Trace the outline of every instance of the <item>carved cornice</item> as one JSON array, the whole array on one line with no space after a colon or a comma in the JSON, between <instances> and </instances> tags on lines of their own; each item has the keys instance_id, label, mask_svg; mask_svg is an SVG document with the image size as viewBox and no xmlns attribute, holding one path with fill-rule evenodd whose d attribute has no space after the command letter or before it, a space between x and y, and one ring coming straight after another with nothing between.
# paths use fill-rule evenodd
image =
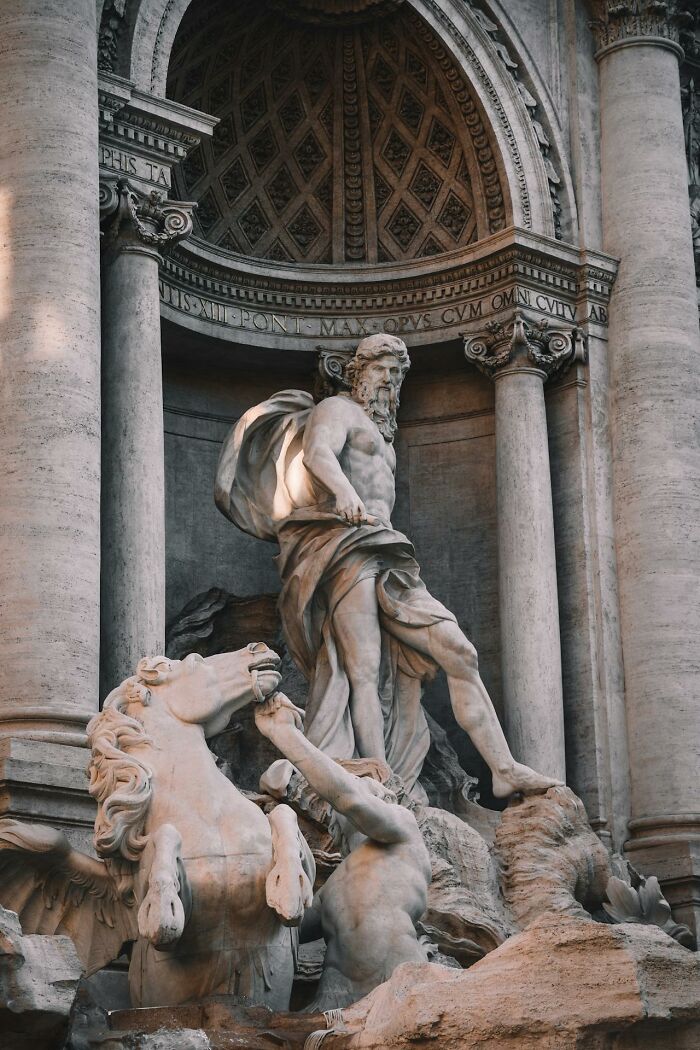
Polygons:
<instances>
[{"instance_id":1,"label":"carved cornice","mask_svg":"<svg viewBox=\"0 0 700 1050\"><path fill-rule=\"evenodd\" d=\"M679 41L681 33L692 23L692 17L681 0L590 0L594 17L590 24L599 51L645 39L650 39L663 42L682 53Z\"/></svg>"},{"instance_id":2,"label":"carved cornice","mask_svg":"<svg viewBox=\"0 0 700 1050\"><path fill-rule=\"evenodd\" d=\"M465 357L487 376L496 379L507 371L524 367L537 370L545 380L561 372L576 360L586 361L585 344L581 330L576 327L567 330L551 328L547 319L527 320L521 310L516 310L511 320L503 321L495 320L485 324L485 333L471 338L465 338L464 347Z\"/></svg>"},{"instance_id":3,"label":"carved cornice","mask_svg":"<svg viewBox=\"0 0 700 1050\"><path fill-rule=\"evenodd\" d=\"M554 327L594 325L595 333L604 338L607 321L607 305L616 270L614 259L512 228L447 258L397 265L300 267L241 259L233 262L194 237L174 250L161 267L162 313L171 321L208 336L231 341L317 351L320 342L332 349L355 345L362 336L383 330L400 335L414 346L483 333L486 322L511 315L519 307L529 315L550 318Z\"/></svg>"},{"instance_id":4,"label":"carved cornice","mask_svg":"<svg viewBox=\"0 0 700 1050\"><path fill-rule=\"evenodd\" d=\"M192 214L197 207L196 203L168 201L160 191L153 190L145 194L137 192L127 179L110 180L106 179L100 181L100 215L103 232L103 247L109 251L147 249L161 256L192 233Z\"/></svg>"}]
</instances>

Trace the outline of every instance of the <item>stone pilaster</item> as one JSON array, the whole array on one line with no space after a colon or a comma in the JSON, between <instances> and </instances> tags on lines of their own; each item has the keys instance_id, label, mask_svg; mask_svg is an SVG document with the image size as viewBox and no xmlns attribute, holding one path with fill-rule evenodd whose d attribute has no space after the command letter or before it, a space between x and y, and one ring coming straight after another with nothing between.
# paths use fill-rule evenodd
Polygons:
<instances>
[{"instance_id":1,"label":"stone pilaster","mask_svg":"<svg viewBox=\"0 0 700 1050\"><path fill-rule=\"evenodd\" d=\"M156 189L146 194L136 192L126 179L102 181L99 191L103 224L103 417L101 669L100 686L103 697L132 672L141 656L164 652L165 614L165 555L163 414L158 273L162 253L191 232L194 205L168 201Z\"/></svg>"},{"instance_id":2,"label":"stone pilaster","mask_svg":"<svg viewBox=\"0 0 700 1050\"><path fill-rule=\"evenodd\" d=\"M546 322L528 322L518 310L510 322L490 322L481 336L465 340L465 357L495 381L496 447L501 654L506 736L516 758L543 772L565 778L565 754L560 636L551 484L544 393L544 381L567 366L580 347L578 332L551 330Z\"/></svg>"},{"instance_id":3,"label":"stone pilaster","mask_svg":"<svg viewBox=\"0 0 700 1050\"><path fill-rule=\"evenodd\" d=\"M678 65L678 35L685 18L677 3L602 4L598 26L601 123L603 232L605 250L621 260L611 300L609 342L611 384L614 503L632 795L629 853L641 870L659 874L677 920L695 926L700 915L700 808L696 774L700 757L700 662L698 658L700 571L700 347Z\"/></svg>"}]
</instances>

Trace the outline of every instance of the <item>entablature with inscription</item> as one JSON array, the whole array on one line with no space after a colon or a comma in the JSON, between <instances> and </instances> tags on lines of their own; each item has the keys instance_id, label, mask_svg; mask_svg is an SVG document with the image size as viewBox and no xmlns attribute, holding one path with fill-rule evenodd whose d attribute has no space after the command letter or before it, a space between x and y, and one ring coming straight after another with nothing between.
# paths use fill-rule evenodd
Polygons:
<instances>
[{"instance_id":1,"label":"entablature with inscription","mask_svg":"<svg viewBox=\"0 0 700 1050\"><path fill-rule=\"evenodd\" d=\"M100 132L99 139L99 164L101 177L127 177L136 188L148 193L152 188L167 194L172 187L172 168L204 139L211 136L218 120L184 105L154 96L139 90L129 81L110 73L101 72L98 79Z\"/></svg>"},{"instance_id":2,"label":"entablature with inscription","mask_svg":"<svg viewBox=\"0 0 700 1050\"><path fill-rule=\"evenodd\" d=\"M161 313L164 318L206 336L254 346L316 350L319 340L336 347L352 346L361 336L383 330L401 335L409 345L427 345L478 333L486 321L511 314L514 307L560 324L576 325L604 337L607 324L607 305L617 266L613 258L511 227L464 251L399 265L298 267L241 258L233 266L230 256L195 238L177 246L161 268Z\"/></svg>"}]
</instances>

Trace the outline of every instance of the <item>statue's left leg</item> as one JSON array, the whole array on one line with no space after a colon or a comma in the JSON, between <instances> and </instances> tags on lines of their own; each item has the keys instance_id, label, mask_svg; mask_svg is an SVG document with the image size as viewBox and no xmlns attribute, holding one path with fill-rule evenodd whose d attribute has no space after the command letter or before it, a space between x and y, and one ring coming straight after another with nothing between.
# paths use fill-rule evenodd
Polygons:
<instances>
[{"instance_id":1,"label":"statue's left leg","mask_svg":"<svg viewBox=\"0 0 700 1050\"><path fill-rule=\"evenodd\" d=\"M539 793L560 782L554 778L538 773L527 766L516 762L511 753L493 704L479 674L476 650L454 621L444 620L428 627L414 628L393 624L390 630L399 638L432 658L446 673L452 706L456 720L469 735L474 745L491 769L493 780L493 792L496 797L506 797L517 792Z\"/></svg>"}]
</instances>

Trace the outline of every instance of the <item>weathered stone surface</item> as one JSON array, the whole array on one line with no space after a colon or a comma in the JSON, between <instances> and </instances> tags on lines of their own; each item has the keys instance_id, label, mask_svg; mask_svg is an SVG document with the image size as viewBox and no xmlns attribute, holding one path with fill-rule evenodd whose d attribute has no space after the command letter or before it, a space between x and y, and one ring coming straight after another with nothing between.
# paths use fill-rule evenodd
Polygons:
<instances>
[{"instance_id":1,"label":"weathered stone surface","mask_svg":"<svg viewBox=\"0 0 700 1050\"><path fill-rule=\"evenodd\" d=\"M100 500L100 319L99 231L97 222L98 148L95 4L90 0L21 0L5 12L0 67L4 89L0 109L0 165L3 175L0 215L1 320L3 349L0 424L0 505L2 618L0 622L0 727L7 735L17 731L75 743L84 742L85 725L97 708Z\"/></svg>"},{"instance_id":2,"label":"weathered stone surface","mask_svg":"<svg viewBox=\"0 0 700 1050\"><path fill-rule=\"evenodd\" d=\"M71 939L65 936L24 936L17 915L0 907L0 1044L4 1050L53 1050L62 1045L68 1026L69 1018L83 969Z\"/></svg>"},{"instance_id":3,"label":"weathered stone surface","mask_svg":"<svg viewBox=\"0 0 700 1050\"><path fill-rule=\"evenodd\" d=\"M343 1012L348 1033L328 1036L323 1050L393 1050L438 1047L442 1050L659 1050L689 1050L700 1041L700 960L658 930L626 925L611 927L564 917L543 917L463 973L438 967L405 965L394 972L393 978L361 1002Z\"/></svg>"},{"instance_id":4,"label":"weathered stone surface","mask_svg":"<svg viewBox=\"0 0 700 1050\"><path fill-rule=\"evenodd\" d=\"M166 630L166 649L168 656L178 659L194 651L205 657L242 648L252 636L263 640L281 656L280 670L285 691L300 708L305 709L308 698L308 683L292 660L284 640L275 593L239 597L220 588L211 588L193 597L170 621ZM420 780L431 804L468 817L474 815L473 799L479 797L473 791L476 779L464 771L446 732L426 710L430 742ZM239 712L225 731L211 739L210 745L226 775L244 789L257 792L260 776L280 755L255 728L252 708L246 708Z\"/></svg>"},{"instance_id":5,"label":"weathered stone surface","mask_svg":"<svg viewBox=\"0 0 700 1050\"><path fill-rule=\"evenodd\" d=\"M418 926L426 936L437 945L441 952L467 966L502 943L513 932L514 927L500 894L498 878L498 865L483 837L464 820L443 810L431 807L417 809L418 823L431 858L432 880L428 893L428 906Z\"/></svg>"},{"instance_id":6,"label":"weathered stone surface","mask_svg":"<svg viewBox=\"0 0 700 1050\"><path fill-rule=\"evenodd\" d=\"M606 885L612 873L608 853L590 827L583 804L567 787L555 787L548 790L546 794L512 801L504 812L495 837L496 852L501 866L503 895L518 926L522 929L539 916L548 913L558 913L589 920L589 913L599 908L605 899Z\"/></svg>"},{"instance_id":7,"label":"weathered stone surface","mask_svg":"<svg viewBox=\"0 0 700 1050\"><path fill-rule=\"evenodd\" d=\"M401 386L411 364L404 341L392 334L380 333L363 338L336 377L335 391L317 402L305 390L286 390L247 411L237 423L222 446L214 488L216 507L241 530L280 547L277 564L282 584L279 606L286 640L295 663L310 683L305 730L311 742L333 757L384 759L418 798L423 793L417 784L431 738L421 704L422 684L441 669L446 675L454 717L492 771L493 792L497 797L542 790L558 782L563 763L543 775L514 759L478 669L477 651L458 626L455 616L425 588L410 540L392 526L391 517L396 498L396 454L393 446ZM545 633L551 634L558 655L553 537L547 610ZM559 671L559 711L552 702L544 712L550 734L563 741L560 664L551 656ZM540 443L547 444L542 390ZM539 362L555 344L554 338L548 351L529 349ZM551 487L549 491L549 524L551 533Z\"/></svg>"},{"instance_id":8,"label":"weathered stone surface","mask_svg":"<svg viewBox=\"0 0 700 1050\"><path fill-rule=\"evenodd\" d=\"M266 1008L246 1007L231 997L220 996L208 998L198 1003L177 1007L114 1011L108 1015L93 1008L87 1003L77 1010L71 1035L70 1050L97 1050L106 1046L111 1050L279 1050L283 1048L302 1048L308 1035L324 1024L323 1014L292 1014L281 1012L273 1013Z\"/></svg>"}]
</instances>

